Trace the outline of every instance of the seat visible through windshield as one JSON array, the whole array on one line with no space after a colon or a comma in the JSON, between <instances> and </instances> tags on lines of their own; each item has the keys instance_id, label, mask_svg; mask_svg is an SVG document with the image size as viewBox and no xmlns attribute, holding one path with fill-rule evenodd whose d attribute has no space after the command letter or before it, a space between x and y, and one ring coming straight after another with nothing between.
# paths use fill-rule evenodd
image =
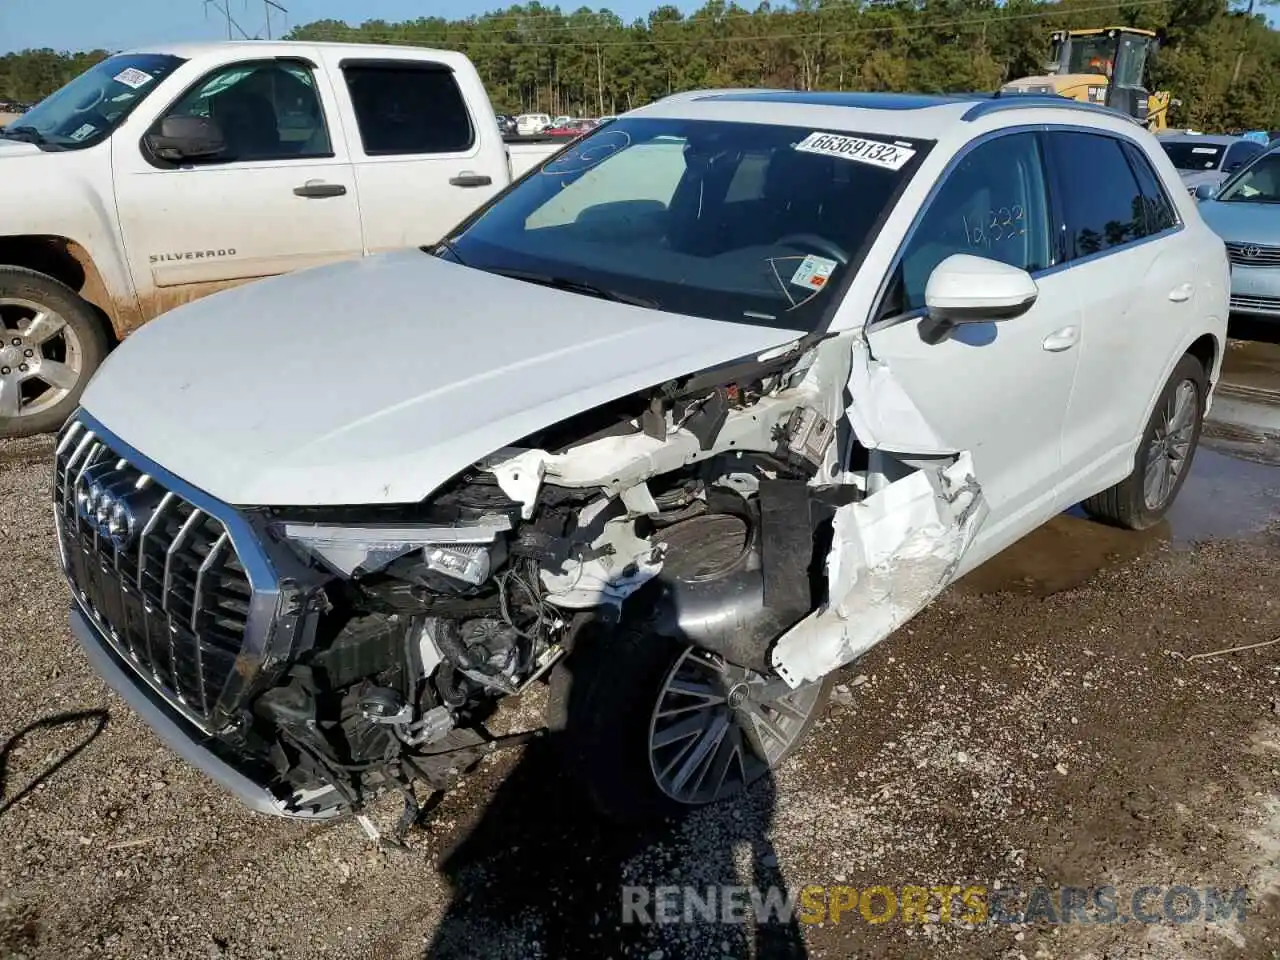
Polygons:
<instances>
[{"instance_id":1,"label":"seat visible through windshield","mask_svg":"<svg viewBox=\"0 0 1280 960\"><path fill-rule=\"evenodd\" d=\"M497 271L537 271L647 299L666 309L720 318L807 325L826 302L822 295L856 264L897 191L927 150L926 142L771 125L665 119L622 119L570 148L518 186L452 242L466 264Z\"/></svg>"}]
</instances>

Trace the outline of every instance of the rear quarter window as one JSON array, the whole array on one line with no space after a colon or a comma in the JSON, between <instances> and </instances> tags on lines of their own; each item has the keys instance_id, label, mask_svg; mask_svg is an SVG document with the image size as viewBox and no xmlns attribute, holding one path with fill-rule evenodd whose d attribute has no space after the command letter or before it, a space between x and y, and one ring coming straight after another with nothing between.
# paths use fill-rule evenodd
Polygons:
<instances>
[{"instance_id":1,"label":"rear quarter window","mask_svg":"<svg viewBox=\"0 0 1280 960\"><path fill-rule=\"evenodd\" d=\"M1068 259L1077 259L1118 247L1148 235L1146 200L1120 140L1106 135L1053 130L1049 135L1065 222Z\"/></svg>"},{"instance_id":2,"label":"rear quarter window","mask_svg":"<svg viewBox=\"0 0 1280 960\"><path fill-rule=\"evenodd\" d=\"M1139 147L1131 143L1124 143L1124 149L1142 192L1146 235L1158 233L1176 226L1179 222L1173 202L1145 152Z\"/></svg>"}]
</instances>

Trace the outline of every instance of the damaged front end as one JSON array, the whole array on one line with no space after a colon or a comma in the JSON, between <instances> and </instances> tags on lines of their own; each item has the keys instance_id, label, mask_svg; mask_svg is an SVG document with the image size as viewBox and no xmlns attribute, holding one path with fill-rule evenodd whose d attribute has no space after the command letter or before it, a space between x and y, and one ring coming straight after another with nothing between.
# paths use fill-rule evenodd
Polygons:
<instances>
[{"instance_id":1,"label":"damaged front end","mask_svg":"<svg viewBox=\"0 0 1280 960\"><path fill-rule=\"evenodd\" d=\"M418 505L234 510L198 500L84 414L67 427L58 448L57 516L64 561L78 601L107 647L232 761L238 772L272 795L279 813L317 818L360 807L378 790L446 789L478 758L500 744L484 728L496 702L544 678L578 642L604 643L621 622L709 653L758 677L779 677L794 689L863 654L926 604L951 578L986 514L968 454L912 460L865 449L849 426L843 406L853 353L847 338L832 337L759 359L666 383L556 424L473 464ZM247 554L274 577L269 588L245 574ZM128 535L113 535L116 503L126 504Z\"/></svg>"}]
</instances>

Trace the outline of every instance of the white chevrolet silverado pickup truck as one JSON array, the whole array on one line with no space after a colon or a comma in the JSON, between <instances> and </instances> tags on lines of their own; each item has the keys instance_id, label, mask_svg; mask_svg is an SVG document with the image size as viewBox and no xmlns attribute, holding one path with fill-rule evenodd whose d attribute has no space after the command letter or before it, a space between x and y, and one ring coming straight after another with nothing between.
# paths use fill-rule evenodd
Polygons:
<instances>
[{"instance_id":1,"label":"white chevrolet silverado pickup truck","mask_svg":"<svg viewBox=\"0 0 1280 960\"><path fill-rule=\"evenodd\" d=\"M0 132L0 437L55 430L76 406L84 386L110 349L140 324L173 307L236 284L324 263L434 242L476 208L563 144L505 144L479 76L467 57L454 52L392 46L249 42L170 46L115 55L82 74Z\"/></svg>"}]
</instances>

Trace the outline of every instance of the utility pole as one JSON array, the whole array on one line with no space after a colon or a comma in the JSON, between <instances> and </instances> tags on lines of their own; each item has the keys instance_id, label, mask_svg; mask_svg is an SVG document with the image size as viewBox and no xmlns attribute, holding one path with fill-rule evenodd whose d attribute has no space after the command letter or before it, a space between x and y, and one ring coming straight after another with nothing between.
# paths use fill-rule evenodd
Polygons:
<instances>
[{"instance_id":1,"label":"utility pole","mask_svg":"<svg viewBox=\"0 0 1280 960\"><path fill-rule=\"evenodd\" d=\"M601 49L600 45L597 41L596 48L598 91L598 97L599 111L597 116L603 116L605 112L603 98L603 82L602 78L603 64Z\"/></svg>"},{"instance_id":2,"label":"utility pole","mask_svg":"<svg viewBox=\"0 0 1280 960\"><path fill-rule=\"evenodd\" d=\"M227 40L234 40L233 29L239 32L244 39L249 39L249 36L231 14L228 0L203 0L206 17L208 13L208 9L211 4L216 11L224 15L227 23Z\"/></svg>"},{"instance_id":3,"label":"utility pole","mask_svg":"<svg viewBox=\"0 0 1280 960\"><path fill-rule=\"evenodd\" d=\"M273 0L263 0L264 4L265 31L267 40L272 40L272 35L271 14L273 9L279 11L286 19L289 11L283 6Z\"/></svg>"}]
</instances>

